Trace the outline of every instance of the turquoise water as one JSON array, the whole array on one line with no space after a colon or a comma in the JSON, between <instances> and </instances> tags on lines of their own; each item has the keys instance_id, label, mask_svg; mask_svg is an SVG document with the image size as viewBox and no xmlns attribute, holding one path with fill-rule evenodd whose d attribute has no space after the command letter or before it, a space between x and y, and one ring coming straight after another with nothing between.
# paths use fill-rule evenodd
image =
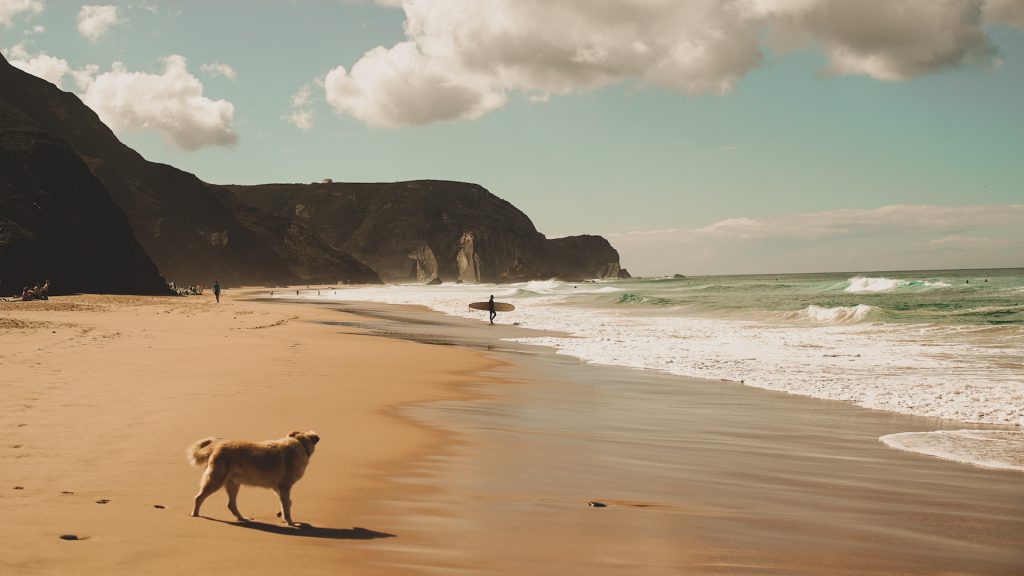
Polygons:
<instances>
[{"instance_id":1,"label":"turquoise water","mask_svg":"<svg viewBox=\"0 0 1024 576\"><path fill-rule=\"evenodd\" d=\"M995 270L960 270L917 272L888 272L696 277L678 278L646 278L600 284L622 290L572 298L574 303L598 306L632 306L641 309L645 307L680 307L679 312L701 316L721 316L756 319L816 319L820 320L971 325L1024 325L1024 269L999 269ZM526 288L518 296L550 295L550 289L533 292ZM567 293L579 289L579 285L562 284L560 292Z\"/></svg>"}]
</instances>

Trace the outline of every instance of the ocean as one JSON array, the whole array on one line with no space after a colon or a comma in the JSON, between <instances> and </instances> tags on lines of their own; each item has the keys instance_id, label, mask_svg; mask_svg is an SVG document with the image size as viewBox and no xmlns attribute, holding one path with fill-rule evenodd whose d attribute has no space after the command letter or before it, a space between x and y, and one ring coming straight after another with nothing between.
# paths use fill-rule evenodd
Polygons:
<instances>
[{"instance_id":1,"label":"ocean","mask_svg":"<svg viewBox=\"0 0 1024 576\"><path fill-rule=\"evenodd\" d=\"M516 305L515 312L499 314L496 321L559 333L515 340L549 347L591 363L633 367L707 379L737 381L745 385L824 399L847 401L864 407L971 424L1002 425L994 431L948 430L950 422L936 423L936 433L895 434L881 440L891 446L984 466L1024 470L1024 433L1013 429L1024 425L1024 269L967 270L643 278L572 283L552 280L509 284L388 285L323 290L320 299L422 305L444 313L486 321L487 313L468 309L467 304L489 297ZM318 298L315 291L302 291L303 298Z\"/></svg>"}]
</instances>

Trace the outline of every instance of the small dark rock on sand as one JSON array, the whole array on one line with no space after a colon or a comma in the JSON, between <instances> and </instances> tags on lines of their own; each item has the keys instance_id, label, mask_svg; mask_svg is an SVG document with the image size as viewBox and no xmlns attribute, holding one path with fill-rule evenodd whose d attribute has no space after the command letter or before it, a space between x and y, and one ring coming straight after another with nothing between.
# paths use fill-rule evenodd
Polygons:
<instances>
[{"instance_id":1,"label":"small dark rock on sand","mask_svg":"<svg viewBox=\"0 0 1024 576\"><path fill-rule=\"evenodd\" d=\"M110 500L108 499L101 499L96 501L97 504L104 504L109 503Z\"/></svg>"},{"instance_id":2,"label":"small dark rock on sand","mask_svg":"<svg viewBox=\"0 0 1024 576\"><path fill-rule=\"evenodd\" d=\"M165 506L157 504L157 505L152 506L157 509L165 509Z\"/></svg>"},{"instance_id":3,"label":"small dark rock on sand","mask_svg":"<svg viewBox=\"0 0 1024 576\"><path fill-rule=\"evenodd\" d=\"M63 540L73 541L82 539L78 536L73 534L64 534L59 537L59 538Z\"/></svg>"},{"instance_id":4,"label":"small dark rock on sand","mask_svg":"<svg viewBox=\"0 0 1024 576\"><path fill-rule=\"evenodd\" d=\"M587 504L591 507L600 508L607 507L607 504L597 501L592 501Z\"/></svg>"},{"instance_id":5,"label":"small dark rock on sand","mask_svg":"<svg viewBox=\"0 0 1024 576\"><path fill-rule=\"evenodd\" d=\"M24 487L22 486L16 486L12 488L15 490L24 490Z\"/></svg>"}]
</instances>

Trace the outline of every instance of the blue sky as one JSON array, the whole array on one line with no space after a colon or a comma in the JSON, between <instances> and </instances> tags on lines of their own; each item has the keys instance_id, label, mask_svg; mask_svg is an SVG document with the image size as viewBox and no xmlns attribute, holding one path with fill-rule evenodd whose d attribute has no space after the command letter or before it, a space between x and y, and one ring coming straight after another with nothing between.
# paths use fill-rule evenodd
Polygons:
<instances>
[{"instance_id":1,"label":"blue sky","mask_svg":"<svg viewBox=\"0 0 1024 576\"><path fill-rule=\"evenodd\" d=\"M1020 0L902 1L866 0L856 5L828 0L630 0L474 0L124 2L96 5L65 1L0 0L0 47L11 62L80 95L127 143L151 160L169 163L215 183L374 181L434 178L477 182L519 207L548 235L603 233L620 249L624 266L641 275L1010 266L1024 266L1024 7Z\"/></svg>"}]
</instances>

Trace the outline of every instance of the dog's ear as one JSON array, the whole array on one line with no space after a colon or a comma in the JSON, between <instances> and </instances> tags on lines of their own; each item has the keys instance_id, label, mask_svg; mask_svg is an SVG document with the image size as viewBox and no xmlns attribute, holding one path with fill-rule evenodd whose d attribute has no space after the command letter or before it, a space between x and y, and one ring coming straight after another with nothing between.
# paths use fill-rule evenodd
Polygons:
<instances>
[{"instance_id":1,"label":"dog's ear","mask_svg":"<svg viewBox=\"0 0 1024 576\"><path fill-rule=\"evenodd\" d=\"M315 432L311 431L310 431L307 436L311 441L313 445L316 445L320 439L320 438Z\"/></svg>"},{"instance_id":2,"label":"dog's ear","mask_svg":"<svg viewBox=\"0 0 1024 576\"><path fill-rule=\"evenodd\" d=\"M300 431L296 430L291 432L288 435L288 437L292 437L296 438L304 434Z\"/></svg>"}]
</instances>

